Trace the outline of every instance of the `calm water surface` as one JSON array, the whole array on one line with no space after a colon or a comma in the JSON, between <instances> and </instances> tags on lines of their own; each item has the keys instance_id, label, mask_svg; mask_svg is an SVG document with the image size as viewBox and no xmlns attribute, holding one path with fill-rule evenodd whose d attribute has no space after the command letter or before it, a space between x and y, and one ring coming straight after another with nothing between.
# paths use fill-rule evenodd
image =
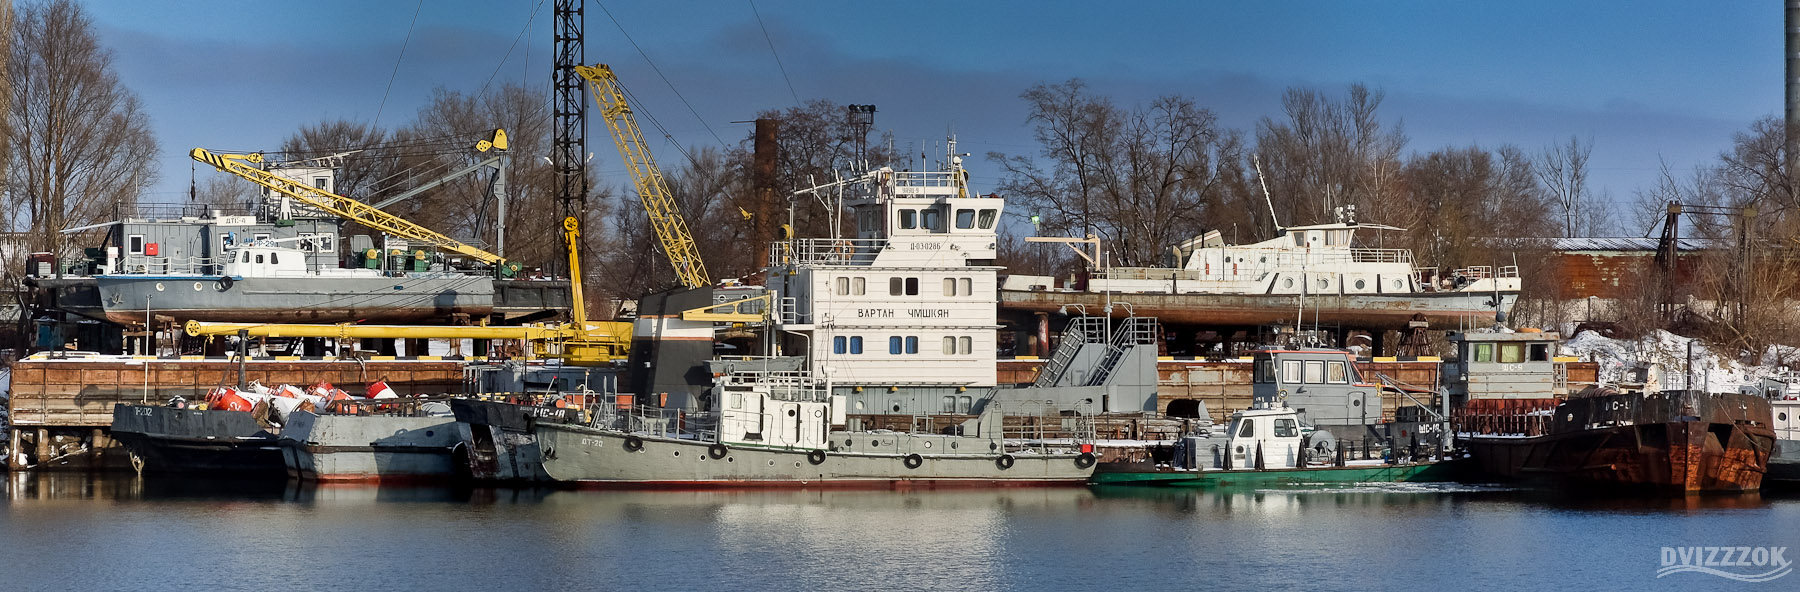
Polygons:
<instances>
[{"instance_id":1,"label":"calm water surface","mask_svg":"<svg viewBox=\"0 0 1800 592\"><path fill-rule=\"evenodd\" d=\"M1800 589L1800 574L1761 584L1742 584L1691 573L1655 579L1661 546L1748 545L1800 546L1800 497L1776 495L1582 501L1529 492L1465 486L1366 486L1335 489L1186 492L1134 488L881 492L805 491L615 492L445 488L309 487L286 484L208 483L117 475L0 475L6 479L0 510L0 590L1114 590L1521 590Z\"/></svg>"}]
</instances>

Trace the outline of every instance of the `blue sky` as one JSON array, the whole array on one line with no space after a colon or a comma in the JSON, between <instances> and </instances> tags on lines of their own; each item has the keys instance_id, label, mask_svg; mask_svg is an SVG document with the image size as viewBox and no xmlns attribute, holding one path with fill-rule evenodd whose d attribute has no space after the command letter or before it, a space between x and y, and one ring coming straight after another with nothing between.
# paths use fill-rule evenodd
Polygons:
<instances>
[{"instance_id":1,"label":"blue sky","mask_svg":"<svg viewBox=\"0 0 1800 592\"><path fill-rule=\"evenodd\" d=\"M937 2L867 3L760 0L755 5L795 89L785 82L748 2L681 1L587 4L587 62L612 64L646 109L686 145L737 143L757 110L793 106L794 96L878 105L877 128L893 130L901 143L932 143L954 131L968 152L1033 152L1020 93L1032 84L1078 77L1125 105L1142 104L1161 94L1184 94L1219 113L1223 124L1249 131L1262 116L1279 116L1281 91L1297 84L1334 91L1359 81L1385 91L1384 120L1404 122L1411 153L1447 146L1516 144L1532 152L1571 134L1593 139L1594 189L1622 199L1654 183L1663 160L1681 171L1711 160L1754 119L1782 112L1782 2L1640 2L1624 3L1540 2ZM186 199L189 149L196 146L244 150L271 149L300 125L340 117L398 125L410 119L436 86L474 92L494 78L549 85L551 18L549 0L427 1L423 5L390 93L382 100L417 4L403 0L259 3L194 0L179 3L91 0L86 4L123 80L144 98L165 157L161 180L147 191L156 202ZM623 181L603 125L590 125L589 146L606 184ZM699 114L690 115L605 13L609 11ZM991 165L977 161L976 185L992 185Z\"/></svg>"}]
</instances>

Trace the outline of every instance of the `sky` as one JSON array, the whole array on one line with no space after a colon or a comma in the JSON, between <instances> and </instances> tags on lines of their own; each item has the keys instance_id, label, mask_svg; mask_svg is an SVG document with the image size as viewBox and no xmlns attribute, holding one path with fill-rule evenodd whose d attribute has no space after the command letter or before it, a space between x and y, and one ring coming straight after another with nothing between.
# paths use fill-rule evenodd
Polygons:
<instances>
[{"instance_id":1,"label":"sky","mask_svg":"<svg viewBox=\"0 0 1800 592\"><path fill-rule=\"evenodd\" d=\"M952 133L971 158L972 183L983 192L999 181L986 153L1033 154L1036 149L1020 93L1034 84L1079 79L1124 107L1141 106L1162 95L1181 94L1216 112L1222 125L1250 132L1261 117L1280 117L1280 94L1289 87L1312 87L1337 96L1358 81L1386 93L1381 118L1405 126L1410 154L1451 146L1514 144L1534 153L1573 135L1592 142L1592 190L1622 201L1655 184L1664 163L1681 173L1712 160L1755 120L1782 113L1782 1L1701 3L1657 0L1617 3L1522 0L1482 3L1428 1L1252 2L830 2L773 0L620 2L586 3L586 62L610 64L648 112L683 146L737 145L757 112L816 98L877 106L876 129L892 131L902 148L935 146ZM270 151L301 126L339 117L393 127L410 121L436 88L473 92L503 81L550 86L552 0L315 0L299 2L88 0L84 3L122 81L143 99L163 154L160 179L144 190L150 202L186 200L191 147ZM622 186L628 180L602 124L589 124L588 147L604 184ZM666 138L649 145L657 155L674 152Z\"/></svg>"}]
</instances>

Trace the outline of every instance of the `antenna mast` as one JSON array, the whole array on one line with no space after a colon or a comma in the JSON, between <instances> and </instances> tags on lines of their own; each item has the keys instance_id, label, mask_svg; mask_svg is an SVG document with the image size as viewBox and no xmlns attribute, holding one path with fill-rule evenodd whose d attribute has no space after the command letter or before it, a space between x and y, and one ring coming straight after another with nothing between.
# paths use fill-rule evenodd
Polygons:
<instances>
[{"instance_id":1,"label":"antenna mast","mask_svg":"<svg viewBox=\"0 0 1800 592\"><path fill-rule=\"evenodd\" d=\"M1268 205L1271 213L1271 219L1275 226L1276 231L1279 232L1284 229L1280 223L1275 211L1272 201L1272 197L1266 185L1266 180L1262 171L1259 158L1253 155L1253 162L1258 174L1258 180L1265 195L1265 201Z\"/></svg>"}]
</instances>

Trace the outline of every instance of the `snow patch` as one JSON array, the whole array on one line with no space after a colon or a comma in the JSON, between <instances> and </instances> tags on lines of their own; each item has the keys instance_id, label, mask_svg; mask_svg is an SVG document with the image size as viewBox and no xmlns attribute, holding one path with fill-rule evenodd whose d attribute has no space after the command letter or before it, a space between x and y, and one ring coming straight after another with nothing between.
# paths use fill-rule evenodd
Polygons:
<instances>
[{"instance_id":1,"label":"snow patch","mask_svg":"<svg viewBox=\"0 0 1800 592\"><path fill-rule=\"evenodd\" d=\"M1680 336L1661 330L1657 330L1637 340L1620 340L1607 338L1594 331L1584 331L1560 345L1560 354L1598 363L1598 380L1603 383L1617 383L1627 378L1627 371L1640 364L1648 365L1651 369L1648 390L1688 388L1687 379L1691 375L1693 388L1713 392L1735 392L1742 386L1755 386L1764 378L1774 378L1782 373L1782 368L1774 364L1780 360L1793 358L1795 351L1792 347L1773 347L1759 357L1760 365L1739 364L1735 356L1720 355L1701 341Z\"/></svg>"}]
</instances>

